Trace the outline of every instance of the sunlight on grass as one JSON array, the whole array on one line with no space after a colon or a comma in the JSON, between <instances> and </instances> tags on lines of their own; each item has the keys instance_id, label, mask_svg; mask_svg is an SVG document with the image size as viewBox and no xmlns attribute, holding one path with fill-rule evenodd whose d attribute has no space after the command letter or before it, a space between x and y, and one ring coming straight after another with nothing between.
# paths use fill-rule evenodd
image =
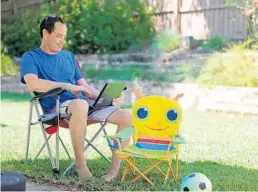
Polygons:
<instances>
[{"instance_id":1,"label":"sunlight on grass","mask_svg":"<svg viewBox=\"0 0 258 192\"><path fill-rule=\"evenodd\" d=\"M29 93L22 94L21 92L20 94L18 93L2 92L1 93L1 100L5 101L5 102L9 101L7 102L28 102L31 97L31 94Z\"/></svg>"},{"instance_id":2,"label":"sunlight on grass","mask_svg":"<svg viewBox=\"0 0 258 192\"><path fill-rule=\"evenodd\" d=\"M142 179L133 184L128 181L121 183L121 173L116 180L106 183L99 178L106 173L108 169L108 163L91 150L86 153L87 158L89 159L88 164L92 172L96 178L89 181L79 181L76 176L72 173L67 177L62 176L58 179L53 176L50 162L47 158L47 153L45 149L43 153L35 163L27 168L24 164L24 160L29 103L7 101L2 100L1 109L2 117L1 128L1 160L2 170L20 171L28 175L30 179L39 182L47 182L67 186L70 190L76 187L85 190L108 190L112 191L119 190L179 190L180 183L183 177L192 172L201 172L209 177L213 184L213 190L258 190L258 184L257 180L258 176L258 128L257 130L258 121L257 117L252 117L229 114L205 113L198 112L193 109L189 109L184 112L183 122L181 128L181 134L187 139L187 144L182 145L180 157L180 176L177 182L170 181L167 185L163 185L162 178L152 171L149 175L155 184L154 188ZM30 147L31 156L36 155L36 149L42 145L43 139L39 125L32 127L31 149ZM94 143L98 148L106 154L110 154L105 140L102 136ZM68 130L62 130L61 135L64 141L67 145L71 154L73 154ZM61 147L61 171L70 164L63 149ZM90 136L96 131L97 125L89 126L87 135ZM108 133L113 134L116 126L108 125ZM145 162L139 160L140 166L148 166Z\"/></svg>"},{"instance_id":3,"label":"sunlight on grass","mask_svg":"<svg viewBox=\"0 0 258 192\"><path fill-rule=\"evenodd\" d=\"M124 66L105 68L100 68L100 69L85 67L86 65L83 66L84 73L86 77L87 78L93 80L108 80L110 79L121 80L125 81L138 79L139 80L147 80L152 81L154 80L158 82L194 82L199 73L200 69L199 67L194 68L190 65L184 64L186 65L181 65L184 67L180 67L177 69L172 71L165 68L161 71L157 71L148 67L141 65L137 66Z\"/></svg>"}]
</instances>

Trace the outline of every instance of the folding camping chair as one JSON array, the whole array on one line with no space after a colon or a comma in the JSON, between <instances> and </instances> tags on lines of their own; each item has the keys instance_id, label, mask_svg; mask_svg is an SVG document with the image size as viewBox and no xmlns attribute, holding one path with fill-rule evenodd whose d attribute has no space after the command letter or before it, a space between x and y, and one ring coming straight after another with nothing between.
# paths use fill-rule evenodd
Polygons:
<instances>
[{"instance_id":1,"label":"folding camping chair","mask_svg":"<svg viewBox=\"0 0 258 192\"><path fill-rule=\"evenodd\" d=\"M31 163L35 162L35 161L41 153L45 146L47 147L48 154L53 168L53 172L58 174L60 173L59 158L59 142L61 143L67 155L71 161L70 165L66 169L63 174L65 175L70 169L74 166L75 162L71 157L62 139L59 134L60 127L64 128L68 128L68 121L69 115L60 115L59 110L60 103L59 101L60 95L66 91L62 87L56 88L47 92L38 94L39 93L31 93L32 95L30 102L29 118L28 125L27 141L26 146L25 163L28 164L28 160L30 140L30 134L32 125L40 124L44 139L44 143L34 158ZM48 97L51 96L56 96L56 111L52 113L48 114L42 114L39 107L40 105L40 99L44 97ZM105 129L106 122L103 122L98 130L92 138L90 139L85 138L86 144L84 148L84 152L90 147L91 147L106 160L110 163L110 159L103 154L97 147L93 145L93 142L103 130L104 135L108 135ZM55 142L56 146L55 148L56 154L55 160L49 143L50 138L55 134L56 134ZM37 115L38 119L36 122L32 122L33 108L35 108ZM78 62L77 63L78 66L82 73L82 71L80 66ZM109 141L107 138L108 146L111 146Z\"/></svg>"},{"instance_id":2,"label":"folding camping chair","mask_svg":"<svg viewBox=\"0 0 258 192\"><path fill-rule=\"evenodd\" d=\"M133 182L141 178L143 178L151 184L153 185L153 182L145 175L154 168L164 176L164 182L166 182L170 175L176 180L178 178L179 150L179 145L185 142L183 137L179 135L179 129L182 118L182 110L177 101L183 94L179 95L172 100L171 99L159 96L147 96L145 97L138 94L141 98L134 103L132 111L133 113L133 119L134 127L129 128L113 136L106 136L106 138L113 139L118 149L116 153L118 154L120 158L126 161L126 165L123 172L122 181L126 179L127 172L130 171L134 177L131 182ZM137 166L137 158L141 158L146 160L150 164L146 170L141 170L141 168ZM128 139L133 134L133 144L129 145L122 149L120 142ZM162 163L167 164L167 169L165 174L158 166ZM173 171L172 164L174 157L176 158L175 163L175 172ZM158 160L155 162L151 160Z\"/></svg>"}]
</instances>

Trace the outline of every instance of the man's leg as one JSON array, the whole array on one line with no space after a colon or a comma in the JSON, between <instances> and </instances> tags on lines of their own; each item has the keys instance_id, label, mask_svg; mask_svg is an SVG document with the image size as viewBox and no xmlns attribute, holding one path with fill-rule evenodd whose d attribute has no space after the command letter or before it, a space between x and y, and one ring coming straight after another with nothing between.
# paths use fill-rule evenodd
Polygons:
<instances>
[{"instance_id":1,"label":"man's leg","mask_svg":"<svg viewBox=\"0 0 258 192\"><path fill-rule=\"evenodd\" d=\"M69 126L72 143L76 160L76 166L78 173L80 177L91 177L92 175L87 166L86 163L84 155L84 142L86 131L87 122L88 104L86 101L79 99L75 99L69 104L68 109L68 113L72 115L69 122Z\"/></svg>"},{"instance_id":2,"label":"man's leg","mask_svg":"<svg viewBox=\"0 0 258 192\"><path fill-rule=\"evenodd\" d=\"M132 116L130 111L128 110L123 109L119 109L114 112L107 118L107 122L109 123L116 124L118 127L116 132L118 132L124 129L132 126ZM106 181L109 181L116 177L118 174L121 162L121 160L115 152L113 150L112 155L112 159L108 174L103 177ZM122 142L122 147L126 146L129 142L131 140L127 139L129 140Z\"/></svg>"}]
</instances>

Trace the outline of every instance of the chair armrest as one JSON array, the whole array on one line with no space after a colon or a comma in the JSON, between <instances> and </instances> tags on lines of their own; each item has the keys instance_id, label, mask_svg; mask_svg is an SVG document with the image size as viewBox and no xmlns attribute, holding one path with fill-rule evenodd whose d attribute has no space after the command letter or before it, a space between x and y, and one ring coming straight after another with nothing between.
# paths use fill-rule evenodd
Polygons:
<instances>
[{"instance_id":1,"label":"chair armrest","mask_svg":"<svg viewBox=\"0 0 258 192\"><path fill-rule=\"evenodd\" d=\"M176 135L172 140L172 143L175 144L185 144L186 142L184 138L180 135Z\"/></svg>"},{"instance_id":2,"label":"chair armrest","mask_svg":"<svg viewBox=\"0 0 258 192\"><path fill-rule=\"evenodd\" d=\"M121 131L114 135L108 136L104 136L105 138L114 139L118 139L120 141L124 141L130 138L134 132L134 128L133 127L129 127Z\"/></svg>"},{"instance_id":3,"label":"chair armrest","mask_svg":"<svg viewBox=\"0 0 258 192\"><path fill-rule=\"evenodd\" d=\"M173 139L171 141L167 149L167 156L169 154L171 146L181 144L185 144L186 142L184 138L180 135L175 135Z\"/></svg>"},{"instance_id":4,"label":"chair armrest","mask_svg":"<svg viewBox=\"0 0 258 192\"><path fill-rule=\"evenodd\" d=\"M128 127L130 128L127 128L121 131L114 135L108 136L103 136L108 139L111 139L115 142L111 145L109 141L110 148L111 147L115 149L119 149L117 150L122 151L121 142L126 140L129 139L132 135L134 131L134 128L132 127Z\"/></svg>"},{"instance_id":5,"label":"chair armrest","mask_svg":"<svg viewBox=\"0 0 258 192\"><path fill-rule=\"evenodd\" d=\"M55 96L59 95L67 91L65 90L67 89L65 89L61 87L57 87L59 88L55 88L43 93L40 93L32 98L33 99L40 99L44 97Z\"/></svg>"}]
</instances>

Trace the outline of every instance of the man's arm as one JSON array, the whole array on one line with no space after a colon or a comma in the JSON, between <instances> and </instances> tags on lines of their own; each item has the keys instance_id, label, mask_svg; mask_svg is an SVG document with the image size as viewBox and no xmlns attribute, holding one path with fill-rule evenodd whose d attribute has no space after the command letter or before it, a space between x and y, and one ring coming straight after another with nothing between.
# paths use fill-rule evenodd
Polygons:
<instances>
[{"instance_id":1,"label":"man's arm","mask_svg":"<svg viewBox=\"0 0 258 192\"><path fill-rule=\"evenodd\" d=\"M89 91L91 94L91 99L97 99L98 96L100 92L95 88L87 83L85 79L83 78L79 79L76 83L78 84L76 85L82 86L88 90L89 90Z\"/></svg>"},{"instance_id":2,"label":"man's arm","mask_svg":"<svg viewBox=\"0 0 258 192\"><path fill-rule=\"evenodd\" d=\"M81 86L74 85L69 83L56 82L48 80L40 79L39 79L37 75L31 73L24 75L24 79L26 83L28 88L30 91L41 92L47 92L47 91L58 87L62 87L70 91L76 96L78 96L78 93L81 92L87 97L91 97L91 91L85 87Z\"/></svg>"},{"instance_id":3,"label":"man's arm","mask_svg":"<svg viewBox=\"0 0 258 192\"><path fill-rule=\"evenodd\" d=\"M26 83L28 88L30 91L41 92L47 92L49 90L59 87L63 87L67 89L70 85L67 83L56 82L48 80L40 79L35 74L29 73L24 76L24 79Z\"/></svg>"}]
</instances>

